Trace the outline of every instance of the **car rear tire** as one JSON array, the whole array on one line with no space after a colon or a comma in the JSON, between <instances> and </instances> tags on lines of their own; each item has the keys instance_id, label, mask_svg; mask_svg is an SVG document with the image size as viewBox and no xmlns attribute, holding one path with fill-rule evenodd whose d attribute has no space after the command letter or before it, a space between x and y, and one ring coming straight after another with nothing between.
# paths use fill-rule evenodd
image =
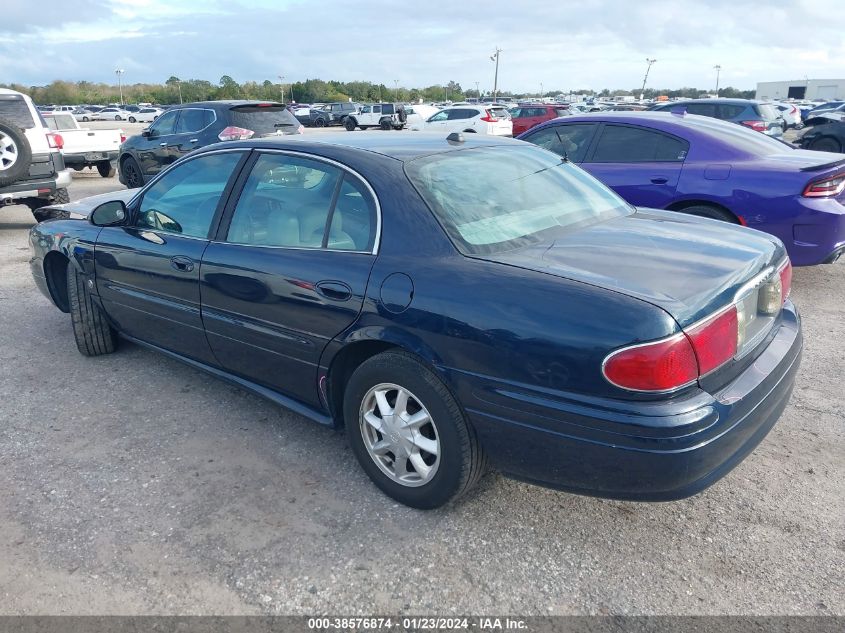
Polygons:
<instances>
[{"instance_id":1,"label":"car rear tire","mask_svg":"<svg viewBox=\"0 0 845 633\"><path fill-rule=\"evenodd\" d=\"M326 123L325 119L321 118L317 118L314 122L315 127L325 127Z\"/></svg>"},{"instance_id":2,"label":"car rear tire","mask_svg":"<svg viewBox=\"0 0 845 633\"><path fill-rule=\"evenodd\" d=\"M833 152L836 153L842 152L842 147L838 141L831 137L823 137L813 141L810 145L809 149L817 151Z\"/></svg>"},{"instance_id":3,"label":"car rear tire","mask_svg":"<svg viewBox=\"0 0 845 633\"><path fill-rule=\"evenodd\" d=\"M354 120L349 117L347 117L344 123L344 125L347 131L354 131L356 127L356 124Z\"/></svg>"},{"instance_id":4,"label":"car rear tire","mask_svg":"<svg viewBox=\"0 0 845 633\"><path fill-rule=\"evenodd\" d=\"M386 119L385 119L381 121L380 126L382 130L388 131L392 129L392 125L390 120Z\"/></svg>"},{"instance_id":5,"label":"car rear tire","mask_svg":"<svg viewBox=\"0 0 845 633\"><path fill-rule=\"evenodd\" d=\"M136 123L137 121L135 117L131 116L130 116L128 120L131 123Z\"/></svg>"},{"instance_id":6,"label":"car rear tire","mask_svg":"<svg viewBox=\"0 0 845 633\"><path fill-rule=\"evenodd\" d=\"M7 119L0 118L0 187L10 185L28 174L32 158L31 147L22 129Z\"/></svg>"},{"instance_id":7,"label":"car rear tire","mask_svg":"<svg viewBox=\"0 0 845 633\"><path fill-rule=\"evenodd\" d=\"M120 115L115 115L114 120L117 121L121 121L122 119Z\"/></svg>"},{"instance_id":8,"label":"car rear tire","mask_svg":"<svg viewBox=\"0 0 845 633\"><path fill-rule=\"evenodd\" d=\"M116 169L111 162L107 161L102 161L96 164L97 170L101 177L105 178L109 178L113 177L116 173Z\"/></svg>"},{"instance_id":9,"label":"car rear tire","mask_svg":"<svg viewBox=\"0 0 845 633\"><path fill-rule=\"evenodd\" d=\"M143 176L139 166L135 159L129 156L121 162L121 169L126 187L132 189L142 187L144 184Z\"/></svg>"},{"instance_id":10,"label":"car rear tire","mask_svg":"<svg viewBox=\"0 0 845 633\"><path fill-rule=\"evenodd\" d=\"M410 354L400 351L388 351L370 358L357 368L346 385L344 396L344 417L350 445L361 466L374 483L387 495L404 504L419 509L436 508L467 493L486 471L487 461L476 435L455 398L443 382L427 367Z\"/></svg>"},{"instance_id":11,"label":"car rear tire","mask_svg":"<svg viewBox=\"0 0 845 633\"><path fill-rule=\"evenodd\" d=\"M86 287L85 280L78 272L72 263L67 268L68 300L74 336L79 352L86 356L97 356L111 353L116 349L117 339L116 331L109 325L99 306L94 303Z\"/></svg>"},{"instance_id":12,"label":"car rear tire","mask_svg":"<svg viewBox=\"0 0 845 633\"><path fill-rule=\"evenodd\" d=\"M696 205L680 209L681 213L723 221L735 224L739 223L737 218L733 214L726 210L713 206L703 205Z\"/></svg>"}]
</instances>

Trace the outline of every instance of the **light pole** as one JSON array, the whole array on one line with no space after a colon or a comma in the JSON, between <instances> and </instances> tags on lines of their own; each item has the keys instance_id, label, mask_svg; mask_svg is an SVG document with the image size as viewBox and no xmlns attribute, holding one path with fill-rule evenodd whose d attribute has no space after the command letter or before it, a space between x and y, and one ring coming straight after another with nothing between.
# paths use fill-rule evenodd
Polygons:
<instances>
[{"instance_id":1,"label":"light pole","mask_svg":"<svg viewBox=\"0 0 845 633\"><path fill-rule=\"evenodd\" d=\"M122 106L124 102L122 90L122 78L121 80L122 74L126 71L123 69L115 69L115 73L117 76L119 86L120 102Z\"/></svg>"},{"instance_id":2,"label":"light pole","mask_svg":"<svg viewBox=\"0 0 845 633\"><path fill-rule=\"evenodd\" d=\"M647 69L645 74L641 91L640 96L640 101L644 100L644 92L646 85L647 80L650 70L651 66L657 61L656 59L646 58L647 64Z\"/></svg>"},{"instance_id":3,"label":"light pole","mask_svg":"<svg viewBox=\"0 0 845 633\"><path fill-rule=\"evenodd\" d=\"M283 82L285 77L281 75L277 75L280 82L280 91L282 99L282 102L284 102L285 96L285 92Z\"/></svg>"},{"instance_id":4,"label":"light pole","mask_svg":"<svg viewBox=\"0 0 845 633\"><path fill-rule=\"evenodd\" d=\"M716 74L716 88L715 92L717 99L719 95L719 79L720 77L721 65L716 64L713 68L717 71Z\"/></svg>"},{"instance_id":5,"label":"light pole","mask_svg":"<svg viewBox=\"0 0 845 633\"><path fill-rule=\"evenodd\" d=\"M539 92L541 93L540 96L541 99L544 98L544 86L543 82L540 82L541 91Z\"/></svg>"},{"instance_id":6,"label":"light pole","mask_svg":"<svg viewBox=\"0 0 845 633\"><path fill-rule=\"evenodd\" d=\"M475 82L476 88L478 102L480 102L481 98L480 92L479 85L480 82L477 81Z\"/></svg>"},{"instance_id":7,"label":"light pole","mask_svg":"<svg viewBox=\"0 0 845 633\"><path fill-rule=\"evenodd\" d=\"M394 97L398 102L398 79L394 79L395 91Z\"/></svg>"},{"instance_id":8,"label":"light pole","mask_svg":"<svg viewBox=\"0 0 845 633\"><path fill-rule=\"evenodd\" d=\"M177 79L176 81L178 90L180 104L184 103L183 102L181 90L181 80Z\"/></svg>"},{"instance_id":9,"label":"light pole","mask_svg":"<svg viewBox=\"0 0 845 633\"><path fill-rule=\"evenodd\" d=\"M494 86L493 89L493 102L496 103L497 93L497 83L498 75L499 59L502 49L496 47L494 54L490 56L490 60L495 62Z\"/></svg>"}]
</instances>

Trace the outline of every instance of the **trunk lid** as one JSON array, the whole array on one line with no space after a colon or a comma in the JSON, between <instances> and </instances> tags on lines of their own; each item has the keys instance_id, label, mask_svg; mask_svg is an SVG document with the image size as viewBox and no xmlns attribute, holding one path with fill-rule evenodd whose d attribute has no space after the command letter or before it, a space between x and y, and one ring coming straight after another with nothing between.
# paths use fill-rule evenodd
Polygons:
<instances>
[{"instance_id":1,"label":"trunk lid","mask_svg":"<svg viewBox=\"0 0 845 633\"><path fill-rule=\"evenodd\" d=\"M681 327L686 327L730 303L741 288L768 267L777 265L785 256L785 249L777 239L763 233L715 221L663 211L639 209L636 213L572 231L550 243L541 244L483 257L494 261L579 281L638 298L660 307L672 315Z\"/></svg>"}]
</instances>

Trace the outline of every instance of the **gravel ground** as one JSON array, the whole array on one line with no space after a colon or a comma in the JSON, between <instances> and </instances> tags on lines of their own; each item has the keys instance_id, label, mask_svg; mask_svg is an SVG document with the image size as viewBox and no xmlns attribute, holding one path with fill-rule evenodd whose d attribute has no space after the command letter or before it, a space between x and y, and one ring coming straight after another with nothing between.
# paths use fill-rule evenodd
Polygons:
<instances>
[{"instance_id":1,"label":"gravel ground","mask_svg":"<svg viewBox=\"0 0 845 633\"><path fill-rule=\"evenodd\" d=\"M34 222L25 207L0 208L0 564L0 614L503 613L516 614L845 614L845 444L843 440L845 333L841 307L845 289L843 264L795 270L793 295L804 316L806 350L795 393L783 417L760 447L726 478L695 498L660 505L613 502L549 491L491 475L460 505L425 513L399 506L378 492L357 466L344 437L179 363L127 343L112 356L88 360L76 352L69 320L36 291L28 270L27 231ZM120 187L116 180L76 173L71 199Z\"/></svg>"}]
</instances>

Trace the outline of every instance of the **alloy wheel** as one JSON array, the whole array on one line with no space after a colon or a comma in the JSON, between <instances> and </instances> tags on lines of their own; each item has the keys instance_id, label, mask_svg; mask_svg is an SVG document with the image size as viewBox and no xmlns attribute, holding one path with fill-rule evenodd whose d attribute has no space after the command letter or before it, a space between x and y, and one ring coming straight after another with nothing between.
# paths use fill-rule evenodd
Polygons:
<instances>
[{"instance_id":1,"label":"alloy wheel","mask_svg":"<svg viewBox=\"0 0 845 633\"><path fill-rule=\"evenodd\" d=\"M17 146L13 138L0 130L0 171L4 171L10 169L17 162L19 154Z\"/></svg>"},{"instance_id":2,"label":"alloy wheel","mask_svg":"<svg viewBox=\"0 0 845 633\"><path fill-rule=\"evenodd\" d=\"M441 451L439 436L434 421L425 406L413 393L399 385L383 382L371 388L364 397L360 409L359 426L366 450L382 472L395 482L408 487L423 486L433 478L439 468Z\"/></svg>"}]
</instances>

